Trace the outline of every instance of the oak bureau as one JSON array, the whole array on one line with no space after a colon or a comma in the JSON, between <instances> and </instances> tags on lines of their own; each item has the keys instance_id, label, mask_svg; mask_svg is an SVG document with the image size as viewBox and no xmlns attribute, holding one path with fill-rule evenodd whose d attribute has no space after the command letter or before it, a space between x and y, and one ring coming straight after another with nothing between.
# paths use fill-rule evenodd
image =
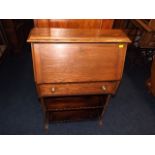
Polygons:
<instances>
[{"instance_id":1,"label":"oak bureau","mask_svg":"<svg viewBox=\"0 0 155 155\"><path fill-rule=\"evenodd\" d=\"M34 73L35 82L41 105L44 112L45 124L45 129L48 129L48 125L50 121L77 120L99 118L99 123L102 124L103 119L103 115L108 105L109 101L111 95L115 94L122 77L127 45L130 41L124 32L120 30L88 29L76 29L54 28L33 28L28 38L28 42L31 42Z\"/></svg>"}]
</instances>

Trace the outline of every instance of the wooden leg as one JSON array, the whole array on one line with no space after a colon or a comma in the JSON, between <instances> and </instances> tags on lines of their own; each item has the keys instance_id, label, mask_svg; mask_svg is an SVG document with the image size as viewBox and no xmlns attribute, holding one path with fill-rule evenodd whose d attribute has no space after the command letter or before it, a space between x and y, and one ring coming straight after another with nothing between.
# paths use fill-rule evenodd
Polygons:
<instances>
[{"instance_id":1,"label":"wooden leg","mask_svg":"<svg viewBox=\"0 0 155 155\"><path fill-rule=\"evenodd\" d=\"M111 98L111 95L108 95L106 101L104 105L103 110L100 116L99 121L99 126L102 127L103 125L103 118L104 114L106 111L108 107L110 98ZM102 103L103 101L103 99L101 98Z\"/></svg>"},{"instance_id":2,"label":"wooden leg","mask_svg":"<svg viewBox=\"0 0 155 155\"><path fill-rule=\"evenodd\" d=\"M46 113L46 104L45 106L44 98L40 98L41 107L44 113Z\"/></svg>"},{"instance_id":3,"label":"wooden leg","mask_svg":"<svg viewBox=\"0 0 155 155\"><path fill-rule=\"evenodd\" d=\"M44 128L46 133L48 133L49 123L49 112L47 111L46 111L45 116L44 120L45 118L44 123Z\"/></svg>"},{"instance_id":4,"label":"wooden leg","mask_svg":"<svg viewBox=\"0 0 155 155\"><path fill-rule=\"evenodd\" d=\"M40 101L41 105L44 115L44 129L46 133L48 133L49 121L49 113L46 108L45 101L44 103L44 98L40 98L41 103Z\"/></svg>"}]
</instances>

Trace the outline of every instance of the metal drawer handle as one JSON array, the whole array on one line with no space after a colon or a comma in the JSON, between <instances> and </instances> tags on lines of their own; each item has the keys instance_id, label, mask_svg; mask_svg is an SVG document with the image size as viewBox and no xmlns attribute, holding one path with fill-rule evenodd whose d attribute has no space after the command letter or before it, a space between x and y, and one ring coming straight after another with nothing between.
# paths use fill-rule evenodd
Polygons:
<instances>
[{"instance_id":1,"label":"metal drawer handle","mask_svg":"<svg viewBox=\"0 0 155 155\"><path fill-rule=\"evenodd\" d=\"M103 85L101 88L103 91L106 91L106 86Z\"/></svg>"},{"instance_id":2,"label":"metal drawer handle","mask_svg":"<svg viewBox=\"0 0 155 155\"><path fill-rule=\"evenodd\" d=\"M53 88L52 86L51 91L53 93L56 91L54 86Z\"/></svg>"}]
</instances>

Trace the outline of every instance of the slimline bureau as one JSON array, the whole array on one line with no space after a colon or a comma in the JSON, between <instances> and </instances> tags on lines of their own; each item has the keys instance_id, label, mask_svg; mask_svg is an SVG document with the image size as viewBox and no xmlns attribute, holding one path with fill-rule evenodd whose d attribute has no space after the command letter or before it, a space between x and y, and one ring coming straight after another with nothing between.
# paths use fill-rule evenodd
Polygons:
<instances>
[{"instance_id":1,"label":"slimline bureau","mask_svg":"<svg viewBox=\"0 0 155 155\"><path fill-rule=\"evenodd\" d=\"M122 76L126 52L127 46L130 40L123 31L119 30L90 29L50 28L33 28L30 33L27 41L31 43L34 73L36 87L39 98L44 114L45 123L44 124L45 129L48 130L49 122L56 121L72 120L72 121L84 119L90 119L99 118L99 124L102 125L103 121L103 116L108 106L111 95L115 94L120 82Z\"/></svg>"}]
</instances>

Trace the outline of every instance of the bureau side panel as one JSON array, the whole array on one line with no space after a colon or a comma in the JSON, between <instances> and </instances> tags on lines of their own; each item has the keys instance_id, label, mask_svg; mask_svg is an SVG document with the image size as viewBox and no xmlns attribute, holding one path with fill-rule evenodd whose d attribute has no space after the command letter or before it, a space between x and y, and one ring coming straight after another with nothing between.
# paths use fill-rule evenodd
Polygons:
<instances>
[{"instance_id":1,"label":"bureau side panel","mask_svg":"<svg viewBox=\"0 0 155 155\"><path fill-rule=\"evenodd\" d=\"M120 44L121 46L122 47L118 49L118 61L116 69L117 67L117 77L121 79L123 74L125 60L127 47L127 44Z\"/></svg>"},{"instance_id":2,"label":"bureau side panel","mask_svg":"<svg viewBox=\"0 0 155 155\"><path fill-rule=\"evenodd\" d=\"M32 55L33 66L34 76L35 83L39 83L37 82L41 81L41 67L40 62L41 64L40 59L40 53L39 55L38 50L35 50L34 45L34 43L31 43Z\"/></svg>"}]
</instances>

